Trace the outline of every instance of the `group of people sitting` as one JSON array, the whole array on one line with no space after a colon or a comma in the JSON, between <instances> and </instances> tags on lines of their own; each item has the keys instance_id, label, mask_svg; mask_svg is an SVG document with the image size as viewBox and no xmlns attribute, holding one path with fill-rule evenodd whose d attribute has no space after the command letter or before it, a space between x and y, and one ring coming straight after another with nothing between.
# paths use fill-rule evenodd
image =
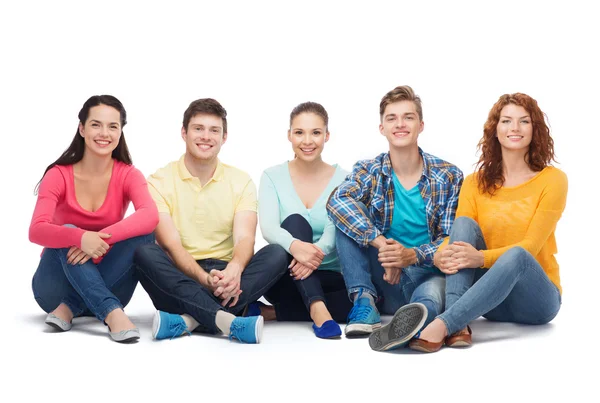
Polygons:
<instances>
[{"instance_id":1,"label":"group of people sitting","mask_svg":"<svg viewBox=\"0 0 600 403\"><path fill-rule=\"evenodd\" d=\"M44 247L32 284L35 300L47 314L45 322L60 331L71 330L74 317L93 316L107 325L109 336L118 343L139 340L140 332L124 311L139 281L156 307L151 333L154 339L170 339L193 332L219 333L245 343L260 343L265 321L310 321L318 338L341 338L341 323L345 323L345 337L367 337L372 350L383 351L407 346L417 351L434 352L443 347L463 347L473 344L469 323L482 315L489 320L529 324L546 324L557 315L562 301L554 231L566 204L567 176L552 164L555 149L545 117L533 97L520 93L502 95L490 110L479 145L480 155L475 172L465 178L458 167L422 150L417 143L424 126L421 100L409 86L398 86L381 99L379 131L389 142L389 150L370 160L359 160L350 172L322 160L322 152L329 139L329 117L323 105L306 101L291 111L288 135L295 157L263 171L258 191L248 173L219 161L218 154L228 138L226 109L213 98L194 100L184 113L181 136L187 146L184 155L146 178L133 164L122 130L128 121L122 103L110 94L90 97L80 110L78 129L68 149L47 168L37 188L38 197L29 231L29 240ZM254 252L257 223L268 245ZM380 314L393 316L383 327ZM124 217L131 201L136 211Z\"/></svg>"}]
</instances>

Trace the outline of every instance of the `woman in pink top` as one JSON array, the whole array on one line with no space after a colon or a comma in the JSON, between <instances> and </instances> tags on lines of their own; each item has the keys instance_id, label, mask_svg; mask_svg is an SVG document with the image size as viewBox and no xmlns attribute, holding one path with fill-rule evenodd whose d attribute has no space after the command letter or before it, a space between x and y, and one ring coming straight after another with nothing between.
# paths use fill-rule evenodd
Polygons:
<instances>
[{"instance_id":1,"label":"woman in pink top","mask_svg":"<svg viewBox=\"0 0 600 403\"><path fill-rule=\"evenodd\" d=\"M32 283L34 296L41 308L49 313L45 322L61 331L71 330L73 317L92 314L109 326L109 334L113 340L123 342L138 340L139 331L124 313L123 308L132 297L137 281L134 275L133 254L138 245L154 242L153 232L158 222L158 211L149 193L144 176L133 166L122 130L126 123L126 112L120 101L113 96L103 95L90 97L80 110L78 130L69 148L47 168L39 185L38 197L29 231L29 240L45 247ZM136 211L125 219L125 212L132 201Z\"/></svg>"}]
</instances>

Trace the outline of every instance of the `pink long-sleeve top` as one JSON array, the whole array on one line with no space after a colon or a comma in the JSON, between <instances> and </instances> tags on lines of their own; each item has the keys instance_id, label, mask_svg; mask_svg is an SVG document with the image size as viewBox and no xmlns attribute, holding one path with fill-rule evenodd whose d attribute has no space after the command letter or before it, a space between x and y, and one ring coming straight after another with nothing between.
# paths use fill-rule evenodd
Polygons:
<instances>
[{"instance_id":1,"label":"pink long-sleeve top","mask_svg":"<svg viewBox=\"0 0 600 403\"><path fill-rule=\"evenodd\" d=\"M111 178L105 200L99 209L94 212L87 211L80 206L75 196L73 165L55 166L48 171L42 180L29 231L30 241L48 248L65 248L73 246L81 248L82 235L87 231L94 231L112 234L105 241L110 245L126 239L151 233L158 224L158 210L148 190L146 180L140 171L133 166L114 160ZM130 202L134 204L135 212L123 220ZM64 224L72 224L78 228L65 227Z\"/></svg>"}]
</instances>

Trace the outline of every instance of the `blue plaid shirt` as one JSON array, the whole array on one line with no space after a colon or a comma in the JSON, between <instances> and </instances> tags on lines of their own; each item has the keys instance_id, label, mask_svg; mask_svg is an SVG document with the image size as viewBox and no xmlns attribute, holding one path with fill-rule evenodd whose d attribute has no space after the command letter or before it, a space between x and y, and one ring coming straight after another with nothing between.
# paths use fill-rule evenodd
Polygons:
<instances>
[{"instance_id":1,"label":"blue plaid shirt","mask_svg":"<svg viewBox=\"0 0 600 403\"><path fill-rule=\"evenodd\" d=\"M387 233L391 225L394 208L394 190L392 176L392 168L389 153L382 153L374 159L360 161L355 164L352 172L332 193L327 204L328 215L336 227L364 247L380 235ZM413 248L416 252L417 260L416 266L433 267L433 256L439 246L448 235L455 216L459 193L463 180L463 173L458 167L424 152L419 148L423 161L423 171L418 183L419 189L426 206L426 210L430 243ZM370 217L365 216L361 208L361 204L367 207Z\"/></svg>"}]
</instances>

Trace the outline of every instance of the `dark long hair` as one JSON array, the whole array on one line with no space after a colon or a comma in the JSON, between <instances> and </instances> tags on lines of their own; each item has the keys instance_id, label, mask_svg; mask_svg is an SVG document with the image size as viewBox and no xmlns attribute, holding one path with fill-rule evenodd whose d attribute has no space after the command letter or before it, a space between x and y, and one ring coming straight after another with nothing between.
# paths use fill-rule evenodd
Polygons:
<instances>
[{"instance_id":1,"label":"dark long hair","mask_svg":"<svg viewBox=\"0 0 600 403\"><path fill-rule=\"evenodd\" d=\"M121 135L118 145L112 152L112 158L131 166L132 161L125 139L123 129L127 122L125 109L123 105L116 97L109 95L96 95L91 97L85 102L78 115L79 121L83 126L87 120L90 109L94 106L105 105L115 108L120 113ZM45 171L42 179L49 170L57 165L71 165L81 161L84 155L85 145L85 139L79 134L79 124L76 133L71 143L58 159L48 166ZM36 187L35 192L37 195L41 181L40 179Z\"/></svg>"}]
</instances>

